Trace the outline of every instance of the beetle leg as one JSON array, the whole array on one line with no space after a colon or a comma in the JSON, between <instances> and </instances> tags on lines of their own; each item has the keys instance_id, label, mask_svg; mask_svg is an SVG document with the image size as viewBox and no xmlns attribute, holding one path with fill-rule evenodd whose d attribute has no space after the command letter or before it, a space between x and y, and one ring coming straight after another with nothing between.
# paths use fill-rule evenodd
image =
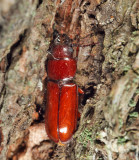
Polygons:
<instances>
[{"instance_id":1,"label":"beetle leg","mask_svg":"<svg viewBox=\"0 0 139 160\"><path fill-rule=\"evenodd\" d=\"M78 88L78 92L81 94L84 94L84 91L80 88Z\"/></svg>"},{"instance_id":2,"label":"beetle leg","mask_svg":"<svg viewBox=\"0 0 139 160\"><path fill-rule=\"evenodd\" d=\"M76 58L78 58L79 50L79 46L77 46L76 51Z\"/></svg>"},{"instance_id":3,"label":"beetle leg","mask_svg":"<svg viewBox=\"0 0 139 160\"><path fill-rule=\"evenodd\" d=\"M78 110L77 117L79 120L81 116L81 114Z\"/></svg>"},{"instance_id":4,"label":"beetle leg","mask_svg":"<svg viewBox=\"0 0 139 160\"><path fill-rule=\"evenodd\" d=\"M58 146L65 146L65 144L63 144L59 139Z\"/></svg>"},{"instance_id":5,"label":"beetle leg","mask_svg":"<svg viewBox=\"0 0 139 160\"><path fill-rule=\"evenodd\" d=\"M84 91L80 88L78 88L78 90L79 94L83 95L84 93ZM79 120L81 116L81 115L79 111L78 110L77 117ZM81 100L82 95L80 98Z\"/></svg>"}]
</instances>

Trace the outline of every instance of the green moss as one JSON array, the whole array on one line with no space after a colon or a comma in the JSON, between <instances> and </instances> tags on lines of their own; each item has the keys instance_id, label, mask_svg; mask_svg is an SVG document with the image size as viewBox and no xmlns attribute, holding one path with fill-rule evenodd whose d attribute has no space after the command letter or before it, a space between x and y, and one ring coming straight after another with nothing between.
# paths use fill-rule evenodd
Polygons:
<instances>
[{"instance_id":1,"label":"green moss","mask_svg":"<svg viewBox=\"0 0 139 160\"><path fill-rule=\"evenodd\" d=\"M138 83L139 81L139 76L136 77L138 78L134 78L133 81L134 83Z\"/></svg>"},{"instance_id":2,"label":"green moss","mask_svg":"<svg viewBox=\"0 0 139 160\"><path fill-rule=\"evenodd\" d=\"M34 48L35 50L39 50L39 46L35 46Z\"/></svg>"},{"instance_id":3,"label":"green moss","mask_svg":"<svg viewBox=\"0 0 139 160\"><path fill-rule=\"evenodd\" d=\"M8 40L7 38L7 44L10 44L12 41L13 40L9 38Z\"/></svg>"},{"instance_id":4,"label":"green moss","mask_svg":"<svg viewBox=\"0 0 139 160\"><path fill-rule=\"evenodd\" d=\"M138 112L133 112L129 114L129 117L132 118L137 118L138 116Z\"/></svg>"},{"instance_id":5,"label":"green moss","mask_svg":"<svg viewBox=\"0 0 139 160\"><path fill-rule=\"evenodd\" d=\"M135 37L131 37L131 40L134 41L135 39Z\"/></svg>"},{"instance_id":6,"label":"green moss","mask_svg":"<svg viewBox=\"0 0 139 160\"><path fill-rule=\"evenodd\" d=\"M121 144L125 144L128 140L129 139L125 136L126 137L118 137L118 142L116 143Z\"/></svg>"},{"instance_id":7,"label":"green moss","mask_svg":"<svg viewBox=\"0 0 139 160\"><path fill-rule=\"evenodd\" d=\"M131 87L131 85L129 83L126 88L128 91Z\"/></svg>"},{"instance_id":8,"label":"green moss","mask_svg":"<svg viewBox=\"0 0 139 160\"><path fill-rule=\"evenodd\" d=\"M138 33L138 31L136 31L132 32L133 35L137 35Z\"/></svg>"},{"instance_id":9,"label":"green moss","mask_svg":"<svg viewBox=\"0 0 139 160\"><path fill-rule=\"evenodd\" d=\"M138 94L139 94L139 89L137 89L135 93Z\"/></svg>"},{"instance_id":10,"label":"green moss","mask_svg":"<svg viewBox=\"0 0 139 160\"><path fill-rule=\"evenodd\" d=\"M131 69L131 67L132 66L128 65L124 67L123 71L127 72L127 71Z\"/></svg>"},{"instance_id":11,"label":"green moss","mask_svg":"<svg viewBox=\"0 0 139 160\"><path fill-rule=\"evenodd\" d=\"M136 102L134 100L130 100L129 105L131 107L135 107L136 106Z\"/></svg>"},{"instance_id":12,"label":"green moss","mask_svg":"<svg viewBox=\"0 0 139 160\"><path fill-rule=\"evenodd\" d=\"M92 130L86 129L81 133L81 136L80 134L78 141L79 139L79 143L81 143L85 148L89 142L93 143L92 134Z\"/></svg>"},{"instance_id":13,"label":"green moss","mask_svg":"<svg viewBox=\"0 0 139 160\"><path fill-rule=\"evenodd\" d=\"M36 11L33 11L32 14L33 17L35 17L36 13Z\"/></svg>"},{"instance_id":14,"label":"green moss","mask_svg":"<svg viewBox=\"0 0 139 160\"><path fill-rule=\"evenodd\" d=\"M119 118L119 129L123 127L123 119Z\"/></svg>"}]
</instances>

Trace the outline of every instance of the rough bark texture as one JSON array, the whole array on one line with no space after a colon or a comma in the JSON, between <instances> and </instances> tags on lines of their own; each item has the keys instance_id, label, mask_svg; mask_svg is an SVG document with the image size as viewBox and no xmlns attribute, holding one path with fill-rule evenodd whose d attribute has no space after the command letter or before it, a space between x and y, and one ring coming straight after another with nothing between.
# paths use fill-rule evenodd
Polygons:
<instances>
[{"instance_id":1,"label":"rough bark texture","mask_svg":"<svg viewBox=\"0 0 139 160\"><path fill-rule=\"evenodd\" d=\"M31 0L27 1L21 0L1 0L0 3L0 160L44 160L48 159L59 160L121 160L138 160L139 154L139 100L139 8L139 4L138 0L121 0L117 1L113 0L67 0L63 1L45 0ZM81 116L77 131L70 142L63 147L53 143L47 136L44 127L44 110L45 110L43 97L45 85L43 85L46 77L45 61L47 60L47 52L54 28L60 32L68 35L73 41L73 43L80 46L78 61L78 70L74 81L84 90L85 94L79 109Z\"/></svg>"}]
</instances>

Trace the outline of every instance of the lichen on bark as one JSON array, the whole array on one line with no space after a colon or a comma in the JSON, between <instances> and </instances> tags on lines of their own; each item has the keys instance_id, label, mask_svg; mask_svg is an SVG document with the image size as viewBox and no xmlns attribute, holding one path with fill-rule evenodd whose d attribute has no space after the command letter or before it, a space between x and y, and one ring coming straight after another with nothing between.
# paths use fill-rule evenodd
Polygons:
<instances>
[{"instance_id":1,"label":"lichen on bark","mask_svg":"<svg viewBox=\"0 0 139 160\"><path fill-rule=\"evenodd\" d=\"M26 1L20 0L7 1L1 0L0 5L0 84L0 132L3 136L0 139L0 159L25 159L51 159L68 159L91 160L106 159L111 160L116 159L120 160L129 159L137 160L139 140L138 137L138 122L139 118L138 114L139 81L139 20L139 4L137 0L85 0L81 1L75 0L56 1L50 0L34 0ZM70 143L64 146L58 146L51 141L44 132L43 82L46 76L45 62L47 58L47 52L54 28L60 32L68 35L73 41L73 43L80 46L77 65L77 73L75 77L75 81L85 92L82 102L79 108L81 115L80 121L77 130ZM33 135L39 139L31 140Z\"/></svg>"}]
</instances>

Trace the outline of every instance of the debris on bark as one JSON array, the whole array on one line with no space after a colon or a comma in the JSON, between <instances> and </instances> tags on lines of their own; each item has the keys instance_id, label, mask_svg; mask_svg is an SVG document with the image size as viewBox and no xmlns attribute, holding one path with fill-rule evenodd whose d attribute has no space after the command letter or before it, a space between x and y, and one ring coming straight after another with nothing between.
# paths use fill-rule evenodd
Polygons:
<instances>
[{"instance_id":1,"label":"debris on bark","mask_svg":"<svg viewBox=\"0 0 139 160\"><path fill-rule=\"evenodd\" d=\"M111 160L115 159L120 160L126 160L128 159L137 160L139 153L139 132L138 128L139 124L139 63L139 4L137 0L121 0L117 1L111 0L66 0L62 1L44 0L31 0L27 1L21 0L1 0L0 5L0 159L5 160L17 159L21 160L50 159L56 160L60 159L91 160L106 159ZM44 128L44 112L45 108L44 103L45 78L47 77L45 65L48 53L47 53L54 29L70 37L75 47L79 46L79 54L75 79L76 84L84 90L85 94L79 108L81 116L77 131L70 142L64 146L59 146L55 144L48 138Z\"/></svg>"}]
</instances>

